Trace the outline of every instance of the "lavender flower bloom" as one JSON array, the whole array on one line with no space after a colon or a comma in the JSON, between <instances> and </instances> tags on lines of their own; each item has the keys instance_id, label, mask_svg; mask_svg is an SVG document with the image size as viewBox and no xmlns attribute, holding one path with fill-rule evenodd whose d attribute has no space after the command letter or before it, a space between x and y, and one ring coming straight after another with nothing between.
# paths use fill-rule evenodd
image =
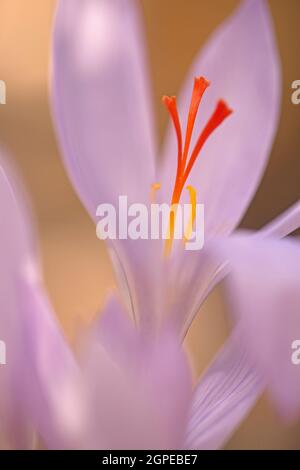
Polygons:
<instances>
[{"instance_id":1,"label":"lavender flower bloom","mask_svg":"<svg viewBox=\"0 0 300 470\"><path fill-rule=\"evenodd\" d=\"M54 37L53 104L65 163L77 192L94 219L99 202L115 202L118 195L126 194L132 202L148 200L148 192L152 182L160 182L160 190L156 193L161 202L184 200L182 189L176 195L180 163L188 175L188 183L199 191L200 200L205 204L205 248L198 254L185 252L181 247L174 247L171 258L162 260L162 247L160 242L122 240L110 243L124 290L129 292L131 313L142 330L155 331L166 322L183 337L199 307L211 290L227 272L227 262L231 259L235 270L243 269L247 251L237 260L224 245L224 240L216 243L216 238L228 236L237 226L249 204L265 168L277 127L280 104L280 65L269 11L265 0L245 0L239 9L212 37L192 65L179 100L180 117L189 108L191 81L201 73L210 79L211 85L201 103L201 115L207 124L201 134L202 124L196 121L197 110L207 85L202 78L196 80L186 127L186 139L183 144L175 99L165 99L177 133L177 143L171 128L166 135L161 165L156 162L157 153L140 22L135 1L91 1L78 9L73 2L61 2L58 8ZM244 380L238 375L230 383L229 399L215 397L210 426L200 425L202 407L197 397L197 429L192 430L190 441L195 446L217 446L224 441L224 429L228 432L247 410L259 390L252 383L256 381L245 363ZM300 205L296 205L262 231L260 235L283 237L300 225ZM228 108L222 100L209 118L220 96L227 100L234 112L216 135L205 141L211 133L229 114ZM236 339L225 348L225 356L232 354L232 371L236 370ZM285 337L286 367L290 369L290 343ZM193 127L195 150L188 157ZM238 394L234 416L227 416ZM294 285L295 273L288 263L291 281ZM248 251L255 251L256 238L250 237L252 244ZM264 262L264 255L255 258L258 266ZM271 311L268 302L264 302L264 310ZM217 368L226 359L221 354ZM243 383L245 394L239 395ZM204 416L210 416L206 405ZM255 296L249 287L250 299ZM269 334L262 328L262 334Z\"/></svg>"},{"instance_id":2,"label":"lavender flower bloom","mask_svg":"<svg viewBox=\"0 0 300 470\"><path fill-rule=\"evenodd\" d=\"M0 175L1 215L9 221L1 239L2 273L1 302L8 314L0 316L0 326L6 325L8 345L13 353L13 363L8 368L3 382L6 393L0 404L0 414L7 418L0 427L12 446L31 446L32 428L39 433L49 448L218 448L223 445L267 385L275 402L287 418L299 413L299 373L288 361L292 336L300 325L298 288L300 252L296 241L277 240L299 227L300 207L299 203L258 233L232 233L236 228L256 189L266 163L277 125L280 96L279 64L268 10L265 0L246 0L240 8L215 34L193 65L179 103L180 110L188 110L191 79L201 73L211 80L211 88L201 105L202 115L207 118L221 95L233 107L234 113L204 146L188 177L192 186L197 188L206 208L206 244L202 252L187 252L175 243L169 257L163 258L163 243L159 240L121 240L108 242L126 302L112 298L102 315L83 338L76 358L61 334L42 286L25 209L19 209L17 185L13 184L7 170ZM162 166L158 166L139 19L134 1L127 0L64 0L59 2L54 33L53 97L55 118L66 165L76 190L94 219L99 202L116 202L119 194L126 194L131 202L149 202L149 190L153 182L160 181L161 189L157 194L161 201L170 202L174 193L177 153L181 162L188 156L181 147L173 100L166 100L177 128L178 150L171 130L167 135ZM193 390L189 365L181 342L201 304L222 278L231 308L234 327L229 339ZM201 135L197 122L193 122L195 135ZM226 116L229 108L221 104ZM16 333L21 342L16 348Z\"/></svg>"},{"instance_id":3,"label":"lavender flower bloom","mask_svg":"<svg viewBox=\"0 0 300 470\"><path fill-rule=\"evenodd\" d=\"M119 195L127 194L129 203L142 202L148 204L151 185L158 182L161 188L157 193L158 202L170 203L178 186L177 157L181 152L187 167L191 160L185 149L192 127L196 148L203 124L195 119L193 108L198 107L205 87L205 80L196 80L191 113L192 117L187 124L187 140L180 153L180 133L176 142L172 128L167 132L160 165L157 161L157 152L142 35L136 2L124 0L105 1L89 0L83 5L68 1L59 2L54 31L53 76L52 98L56 125L67 170L78 194L94 220L99 203L111 203L116 206ZM192 81L201 74L210 80L211 86L203 98L200 109L203 122L211 123L210 117L221 96L235 111L198 152L186 183L197 189L199 201L205 205L205 247L215 236L227 236L236 228L250 202L265 168L277 126L280 100L280 66L270 17L265 0L249 0L242 3L240 8L213 36L192 65L179 100L180 117L189 110ZM180 335L184 336L197 310L208 294L222 276L224 260L213 266L206 261L205 248L197 257L174 245L170 259L162 261L162 242L153 240L119 240L108 243L124 291L128 291L133 315L142 328L153 329L168 315L176 325ZM213 115L220 125L229 109L222 103ZM198 282L188 286L192 264L197 266ZM178 291L182 291L181 300L170 301L172 286ZM181 189L180 202L187 202L188 191ZM174 99L165 103L174 109ZM169 110L176 122L176 110ZM149 303L149 291L153 293Z\"/></svg>"}]
</instances>

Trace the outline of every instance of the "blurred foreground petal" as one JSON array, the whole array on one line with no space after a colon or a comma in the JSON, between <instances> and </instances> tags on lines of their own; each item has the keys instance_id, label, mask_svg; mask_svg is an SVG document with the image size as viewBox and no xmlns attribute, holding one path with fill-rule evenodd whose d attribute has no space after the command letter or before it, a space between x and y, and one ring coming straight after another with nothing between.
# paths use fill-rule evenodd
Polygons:
<instances>
[{"instance_id":1,"label":"blurred foreground petal","mask_svg":"<svg viewBox=\"0 0 300 470\"><path fill-rule=\"evenodd\" d=\"M267 383L272 398L284 417L291 419L300 414L300 375L299 368L292 362L293 346L294 340L300 340L300 245L298 240L286 239L281 241L245 236L235 236L222 245L226 252L231 263L232 272L225 280L228 301L233 313L233 318L238 324L244 343L254 363Z\"/></svg>"},{"instance_id":2,"label":"blurred foreground petal","mask_svg":"<svg viewBox=\"0 0 300 470\"><path fill-rule=\"evenodd\" d=\"M19 291L19 306L22 323L23 353L26 360L24 366L24 375L22 381L22 391L24 406L32 421L49 449L62 448L75 448L80 445L81 431L84 426L84 414L79 369L66 340L60 328L34 267L26 264L18 283Z\"/></svg>"},{"instance_id":3,"label":"blurred foreground petal","mask_svg":"<svg viewBox=\"0 0 300 470\"><path fill-rule=\"evenodd\" d=\"M108 306L111 315L113 309L119 310L114 313L112 318L119 318L123 326L116 324L117 338L114 338L115 331L114 322L108 323L104 317L103 334L99 333L98 339L88 342L89 346L83 368L86 373L86 382L89 390L93 425L88 443L94 448L118 449L173 449L181 446L187 417L188 406L191 395L191 377L186 358L177 337L169 331L154 337L149 337L133 327L131 323L125 326L123 313L119 304L113 300ZM137 348L135 355L132 348Z\"/></svg>"},{"instance_id":4,"label":"blurred foreground petal","mask_svg":"<svg viewBox=\"0 0 300 470\"><path fill-rule=\"evenodd\" d=\"M23 355L22 316L20 315L18 299L19 293L17 281L23 262L27 259L36 259L35 242L31 229L32 222L29 215L29 209L20 182L12 168L4 160L2 151L0 162L0 217L1 223L0 240L0 339L5 343L6 355L6 364L0 364L0 429L1 441L6 448L31 448L34 444L33 433L29 418L24 412L22 400L22 383L25 377L25 365L27 358Z\"/></svg>"},{"instance_id":5,"label":"blurred foreground petal","mask_svg":"<svg viewBox=\"0 0 300 470\"><path fill-rule=\"evenodd\" d=\"M263 384L253 368L248 356L243 347L239 332L237 328L228 340L197 385L192 404L185 442L185 447L191 449L218 449L226 442L250 410L262 392Z\"/></svg>"}]
</instances>

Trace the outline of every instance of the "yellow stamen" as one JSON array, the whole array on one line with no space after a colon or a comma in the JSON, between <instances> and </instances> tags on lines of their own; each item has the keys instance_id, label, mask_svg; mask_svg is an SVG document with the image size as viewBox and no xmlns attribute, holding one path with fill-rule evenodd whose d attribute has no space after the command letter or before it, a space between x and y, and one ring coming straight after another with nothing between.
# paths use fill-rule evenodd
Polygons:
<instances>
[{"instance_id":1,"label":"yellow stamen","mask_svg":"<svg viewBox=\"0 0 300 470\"><path fill-rule=\"evenodd\" d=\"M175 225L176 215L178 207L178 203L175 203L171 205L170 210L169 222L168 229L166 237L165 245L164 246L164 256L167 257L170 255L172 249L174 237L175 229Z\"/></svg>"},{"instance_id":2,"label":"yellow stamen","mask_svg":"<svg viewBox=\"0 0 300 470\"><path fill-rule=\"evenodd\" d=\"M191 211L190 216L184 235L184 241L185 243L190 240L193 231L193 227L196 217L196 212L197 196L195 188L190 185L186 187L190 194L190 199Z\"/></svg>"},{"instance_id":3,"label":"yellow stamen","mask_svg":"<svg viewBox=\"0 0 300 470\"><path fill-rule=\"evenodd\" d=\"M153 183L151 186L151 190L150 197L151 203L155 204L156 202L156 192L161 188L161 184L159 183Z\"/></svg>"}]
</instances>

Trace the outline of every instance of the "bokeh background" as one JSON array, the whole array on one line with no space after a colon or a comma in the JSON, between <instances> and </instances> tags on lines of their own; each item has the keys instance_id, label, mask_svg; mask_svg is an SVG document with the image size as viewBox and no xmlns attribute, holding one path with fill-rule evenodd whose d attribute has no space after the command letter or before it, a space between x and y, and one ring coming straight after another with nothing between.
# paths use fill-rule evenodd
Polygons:
<instances>
[{"instance_id":1,"label":"bokeh background","mask_svg":"<svg viewBox=\"0 0 300 470\"><path fill-rule=\"evenodd\" d=\"M79 328L87 324L104 303L107 294L115 285L112 269L103 244L96 238L95 228L72 189L63 168L54 134L48 101L48 76L50 57L51 29L56 0L0 0L0 79L5 80L7 87L7 104L0 107L0 141L11 153L27 186L36 216L46 282L50 297L67 336L72 342ZM243 227L258 228L300 198L300 107L291 104L291 83L300 77L300 55L298 49L300 41L300 0L270 0L283 67L283 106L279 130L269 164L260 188L242 223ZM153 91L159 134L162 138L167 122L167 115L161 104L162 94L176 94L193 57L212 31L238 4L238 0L142 0L153 85ZM228 443L227 449L300 448L300 422L288 427L282 424L265 395ZM187 346L194 364L195 376L200 374L226 336L227 327L220 293L216 291L208 299L187 338Z\"/></svg>"}]
</instances>

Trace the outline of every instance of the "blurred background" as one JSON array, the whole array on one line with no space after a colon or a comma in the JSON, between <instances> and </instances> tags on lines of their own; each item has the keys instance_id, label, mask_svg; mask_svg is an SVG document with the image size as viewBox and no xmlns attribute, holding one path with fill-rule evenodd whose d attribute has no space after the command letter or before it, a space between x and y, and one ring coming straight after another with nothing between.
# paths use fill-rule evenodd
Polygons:
<instances>
[{"instance_id":1,"label":"blurred background","mask_svg":"<svg viewBox=\"0 0 300 470\"><path fill-rule=\"evenodd\" d=\"M72 189L63 168L53 130L48 101L48 75L50 55L51 29L56 0L0 0L0 79L5 81L7 86L7 104L0 107L0 141L13 156L28 189L36 217L46 283L50 297L64 329L71 342L79 328L88 323L103 304L108 291L114 287L114 277L104 246L96 237L95 228ZM175 95L194 56L212 31L239 3L235 0L142 0L153 85L153 91L159 134L162 138L167 122L167 115L161 104L161 96L166 93ZM258 228L270 220L300 197L300 131L299 127L300 107L291 104L291 83L300 77L300 56L297 48L300 41L300 0L270 0L283 67L283 105L279 130L269 164L260 188L242 223L243 227ZM296 449L300 449L300 422L288 427L281 424L267 397L263 397L227 445L228 449ZM187 346L194 364L195 374L199 375L224 339L227 331L220 293L216 291L208 299L187 338Z\"/></svg>"}]
</instances>

